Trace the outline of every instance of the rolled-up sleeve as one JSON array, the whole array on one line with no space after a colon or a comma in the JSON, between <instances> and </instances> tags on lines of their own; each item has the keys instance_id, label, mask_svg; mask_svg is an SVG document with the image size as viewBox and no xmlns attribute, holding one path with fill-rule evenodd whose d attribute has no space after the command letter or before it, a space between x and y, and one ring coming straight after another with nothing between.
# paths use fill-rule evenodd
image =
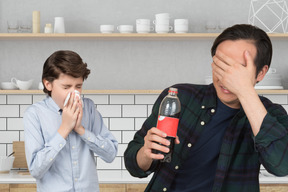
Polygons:
<instances>
[{"instance_id":1,"label":"rolled-up sleeve","mask_svg":"<svg viewBox=\"0 0 288 192\"><path fill-rule=\"evenodd\" d=\"M274 174L278 176L283 176L288 175L288 117L285 110L281 106L277 105L279 107L275 110L271 111L267 113L263 121L259 132L254 139L255 139L255 147L258 151L260 156L260 160L263 165L269 172Z\"/></svg>"}]
</instances>

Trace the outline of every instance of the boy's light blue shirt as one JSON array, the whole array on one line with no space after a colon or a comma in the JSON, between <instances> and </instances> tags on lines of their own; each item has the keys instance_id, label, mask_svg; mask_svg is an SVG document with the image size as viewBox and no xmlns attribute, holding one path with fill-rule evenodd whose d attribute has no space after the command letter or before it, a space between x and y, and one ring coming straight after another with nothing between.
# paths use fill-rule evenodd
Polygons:
<instances>
[{"instance_id":1,"label":"boy's light blue shirt","mask_svg":"<svg viewBox=\"0 0 288 192\"><path fill-rule=\"evenodd\" d=\"M59 107L50 96L42 101L32 105L27 109L24 115L25 150L27 162L31 175L36 178L37 186L37 191L42 192L81 192L90 192L99 191L98 179L94 155L95 154L108 163L113 161L117 153L118 143L115 138L106 127L100 114L95 108L93 101L83 97L83 113L82 124L85 129L85 134L82 136L72 131L65 140L57 131L62 123L62 116Z\"/></svg>"}]
</instances>

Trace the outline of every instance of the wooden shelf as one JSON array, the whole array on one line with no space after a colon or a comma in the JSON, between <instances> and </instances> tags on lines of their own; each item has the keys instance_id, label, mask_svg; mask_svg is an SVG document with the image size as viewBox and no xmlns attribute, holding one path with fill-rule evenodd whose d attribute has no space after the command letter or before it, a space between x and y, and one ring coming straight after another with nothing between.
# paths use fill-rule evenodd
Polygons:
<instances>
[{"instance_id":1,"label":"wooden shelf","mask_svg":"<svg viewBox=\"0 0 288 192\"><path fill-rule=\"evenodd\" d=\"M82 94L159 94L163 91L161 90L84 90L83 89ZM43 94L45 93L41 90L0 90L0 95L21 94ZM256 90L258 94L281 94L288 95L288 90Z\"/></svg>"},{"instance_id":2,"label":"wooden shelf","mask_svg":"<svg viewBox=\"0 0 288 192\"><path fill-rule=\"evenodd\" d=\"M83 89L82 94L159 94L163 91L161 90L84 90ZM45 93L41 90L0 90L0 95L2 95L9 94L7 95L14 94L43 94Z\"/></svg>"},{"instance_id":3,"label":"wooden shelf","mask_svg":"<svg viewBox=\"0 0 288 192\"><path fill-rule=\"evenodd\" d=\"M28 39L57 38L77 38L86 39L84 38L109 39L127 39L125 38L131 39L135 38L138 39L147 39L145 38L151 39L149 38L156 39L181 39L202 38L213 38L217 37L220 33L182 33L184 34L168 33L164 34L150 33L145 34L131 33L124 34L118 33L105 34L99 33L73 33L55 34L35 33L37 34L29 33L0 33L0 39ZM267 34L272 38L288 38L288 33L276 33L274 34Z\"/></svg>"}]
</instances>

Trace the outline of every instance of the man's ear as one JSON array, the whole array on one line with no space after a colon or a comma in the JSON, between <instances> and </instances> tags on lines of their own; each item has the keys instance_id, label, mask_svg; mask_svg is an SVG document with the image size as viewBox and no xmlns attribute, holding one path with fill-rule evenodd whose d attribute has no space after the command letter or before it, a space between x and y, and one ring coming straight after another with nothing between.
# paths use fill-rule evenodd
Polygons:
<instances>
[{"instance_id":1,"label":"man's ear","mask_svg":"<svg viewBox=\"0 0 288 192\"><path fill-rule=\"evenodd\" d=\"M269 68L268 65L265 65L257 75L256 80L258 82L262 81L268 71Z\"/></svg>"},{"instance_id":2,"label":"man's ear","mask_svg":"<svg viewBox=\"0 0 288 192\"><path fill-rule=\"evenodd\" d=\"M51 91L52 89L52 83L45 79L43 79L43 83L45 87L48 91Z\"/></svg>"}]
</instances>

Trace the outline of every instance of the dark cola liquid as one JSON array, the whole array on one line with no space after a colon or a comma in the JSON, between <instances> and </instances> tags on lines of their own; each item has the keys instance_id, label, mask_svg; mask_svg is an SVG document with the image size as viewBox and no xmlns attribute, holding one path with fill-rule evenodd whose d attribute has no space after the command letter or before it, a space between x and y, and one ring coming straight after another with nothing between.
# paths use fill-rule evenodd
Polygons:
<instances>
[{"instance_id":1,"label":"dark cola liquid","mask_svg":"<svg viewBox=\"0 0 288 192\"><path fill-rule=\"evenodd\" d=\"M158 154L163 154L164 156L164 158L159 161L161 162L165 162L170 163L172 159L172 155L174 150L175 138L173 137L169 137L169 136L165 138L170 142L170 145L169 146L165 146L169 148L169 152L167 153L162 152L157 150L153 150L153 153ZM166 145L162 145L161 143L159 143L160 145L164 146Z\"/></svg>"},{"instance_id":2,"label":"dark cola liquid","mask_svg":"<svg viewBox=\"0 0 288 192\"><path fill-rule=\"evenodd\" d=\"M165 162L170 163L172 160L172 156L174 149L175 142L175 138L173 137L168 136L164 139L167 139L170 143L170 145L168 146L164 145L160 143L158 143L158 144L169 148L169 152L167 153L165 153L161 151L156 150L152 150L153 153L158 154L163 154L164 156L164 158L159 161L161 162ZM172 116L170 116L168 117L179 118L180 114L181 113L178 113Z\"/></svg>"}]
</instances>

